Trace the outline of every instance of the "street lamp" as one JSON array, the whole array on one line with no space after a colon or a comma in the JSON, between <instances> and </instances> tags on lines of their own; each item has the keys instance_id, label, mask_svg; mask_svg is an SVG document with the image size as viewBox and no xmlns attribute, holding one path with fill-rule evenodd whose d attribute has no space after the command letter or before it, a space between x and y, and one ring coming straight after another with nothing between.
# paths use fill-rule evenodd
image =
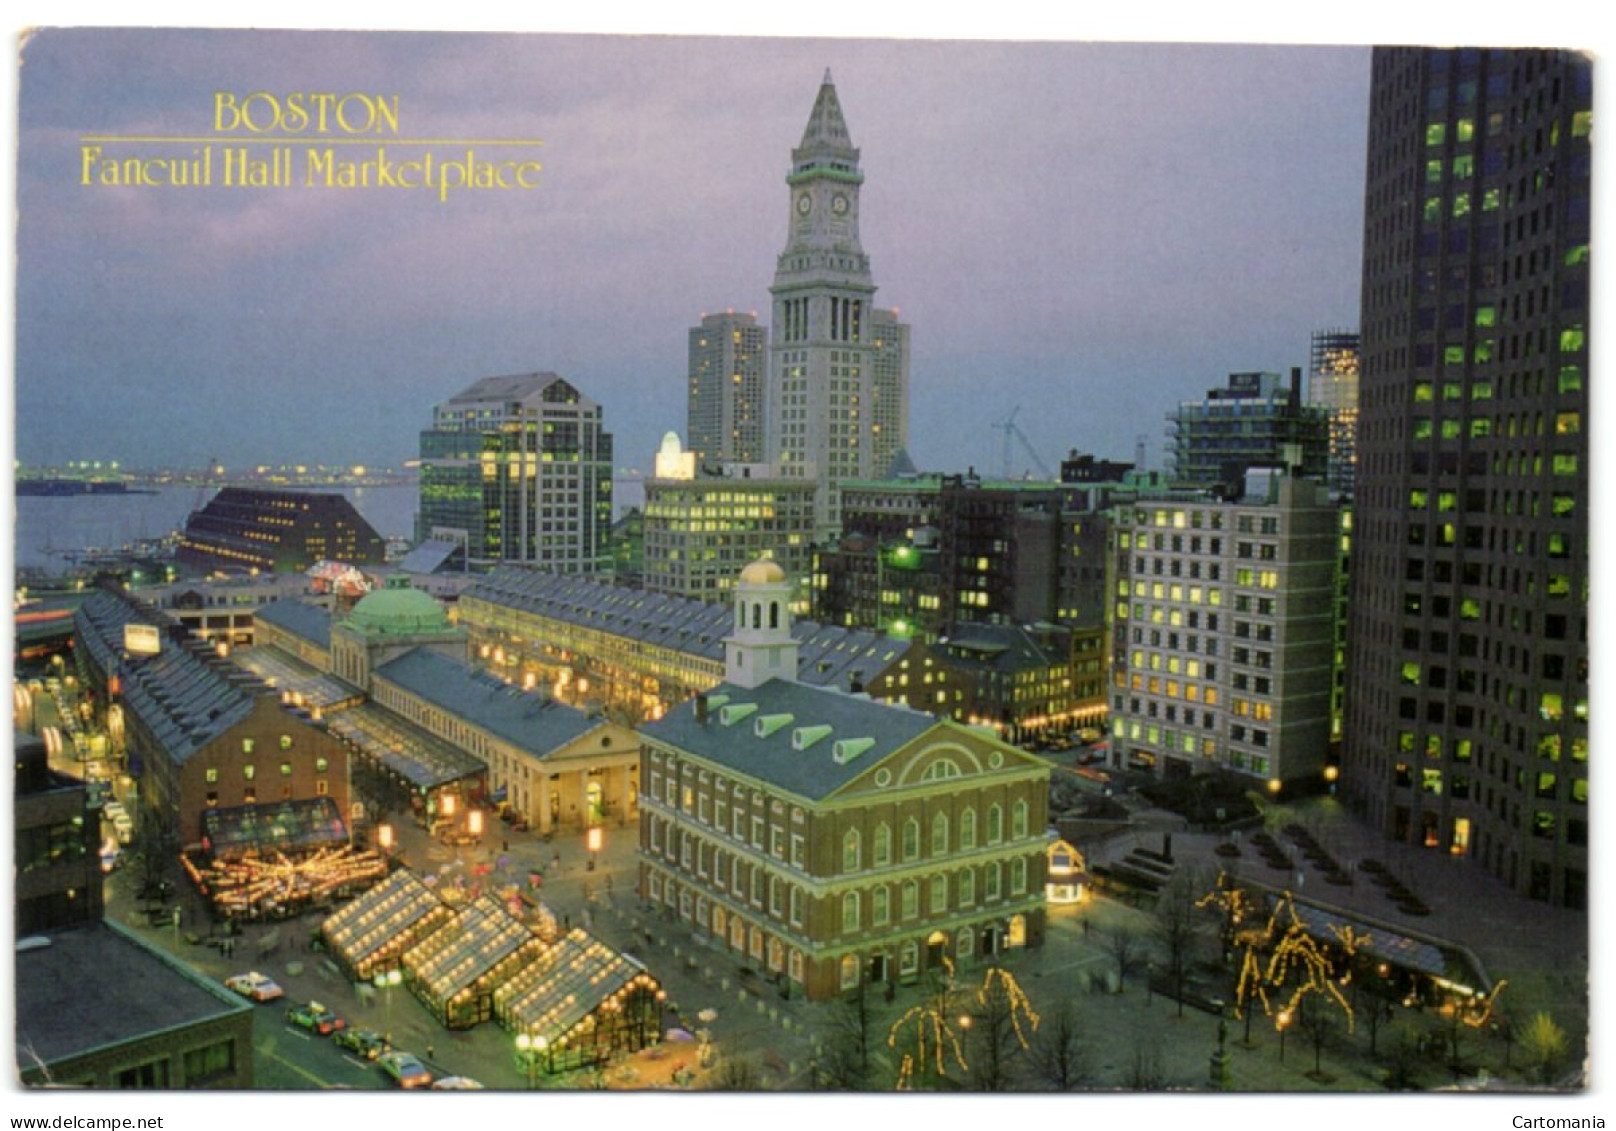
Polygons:
<instances>
[{"instance_id":1,"label":"street lamp","mask_svg":"<svg viewBox=\"0 0 1616 1131\"><path fill-rule=\"evenodd\" d=\"M548 1046L547 1038L541 1035L531 1035L523 1031L516 1036L516 1044L520 1058L523 1062L527 1072L529 1090L536 1088L536 1078L538 1061Z\"/></svg>"},{"instance_id":2,"label":"street lamp","mask_svg":"<svg viewBox=\"0 0 1616 1131\"><path fill-rule=\"evenodd\" d=\"M1277 1014L1276 1025L1280 1035L1280 1047L1279 1056L1280 1062L1284 1064L1285 1042L1285 1036L1291 1020L1291 1012L1287 1009L1283 1009Z\"/></svg>"},{"instance_id":3,"label":"street lamp","mask_svg":"<svg viewBox=\"0 0 1616 1131\"><path fill-rule=\"evenodd\" d=\"M375 985L383 990L386 1010L386 1020L387 1038L391 1041L391 1010L392 988L401 983L402 977L401 971L397 968L386 971L378 972L373 979Z\"/></svg>"},{"instance_id":4,"label":"street lamp","mask_svg":"<svg viewBox=\"0 0 1616 1131\"><path fill-rule=\"evenodd\" d=\"M596 868L598 853L602 850L603 840L603 827L598 825L591 825L586 832L586 846L590 855L587 864L587 870L592 871Z\"/></svg>"}]
</instances>

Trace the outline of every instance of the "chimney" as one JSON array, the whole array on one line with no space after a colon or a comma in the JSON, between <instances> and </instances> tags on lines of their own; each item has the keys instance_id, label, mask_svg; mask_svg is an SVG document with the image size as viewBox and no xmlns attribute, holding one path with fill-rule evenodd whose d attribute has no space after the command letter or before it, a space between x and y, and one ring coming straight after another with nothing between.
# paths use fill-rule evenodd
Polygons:
<instances>
[{"instance_id":1,"label":"chimney","mask_svg":"<svg viewBox=\"0 0 1616 1131\"><path fill-rule=\"evenodd\" d=\"M703 692L695 695L695 717L698 724L707 725L709 716L707 693Z\"/></svg>"}]
</instances>

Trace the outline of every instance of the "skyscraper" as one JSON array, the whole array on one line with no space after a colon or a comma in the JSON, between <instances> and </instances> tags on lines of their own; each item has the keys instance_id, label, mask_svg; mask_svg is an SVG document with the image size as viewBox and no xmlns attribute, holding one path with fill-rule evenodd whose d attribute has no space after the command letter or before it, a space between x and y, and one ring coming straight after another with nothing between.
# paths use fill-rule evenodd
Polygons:
<instances>
[{"instance_id":1,"label":"skyscraper","mask_svg":"<svg viewBox=\"0 0 1616 1131\"><path fill-rule=\"evenodd\" d=\"M603 570L610 559L607 545L612 513L612 436L604 430L602 408L554 372L482 379L434 409L433 427L421 433L420 496L417 539L441 539L461 546L466 568L485 568L501 561L542 565L562 574Z\"/></svg>"},{"instance_id":2,"label":"skyscraper","mask_svg":"<svg viewBox=\"0 0 1616 1131\"><path fill-rule=\"evenodd\" d=\"M1392 836L1439 852L1467 856L1523 894L1564 906L1586 907L1588 883L1588 375L1592 64L1584 55L1548 50L1384 48L1373 53L1362 295L1362 365L1343 782L1349 797Z\"/></svg>"},{"instance_id":3,"label":"skyscraper","mask_svg":"<svg viewBox=\"0 0 1616 1131\"><path fill-rule=\"evenodd\" d=\"M1307 404L1324 410L1328 417L1328 485L1339 497L1350 498L1354 492L1355 479L1360 363L1360 337L1356 331L1324 330L1313 333L1307 395Z\"/></svg>"},{"instance_id":4,"label":"skyscraper","mask_svg":"<svg viewBox=\"0 0 1616 1131\"><path fill-rule=\"evenodd\" d=\"M688 442L700 465L713 466L725 463L759 463L765 460L765 382L767 370L766 328L757 323L756 315L731 312L703 316L700 324L689 330Z\"/></svg>"},{"instance_id":5,"label":"skyscraper","mask_svg":"<svg viewBox=\"0 0 1616 1131\"><path fill-rule=\"evenodd\" d=\"M768 457L786 478L813 479L819 488L816 504L816 534L822 539L840 526L838 481L884 474L882 454L889 460L907 441L908 328L874 307L875 287L859 237L859 188L864 180L828 70L799 145L791 154L788 241L776 264L769 362Z\"/></svg>"}]
</instances>

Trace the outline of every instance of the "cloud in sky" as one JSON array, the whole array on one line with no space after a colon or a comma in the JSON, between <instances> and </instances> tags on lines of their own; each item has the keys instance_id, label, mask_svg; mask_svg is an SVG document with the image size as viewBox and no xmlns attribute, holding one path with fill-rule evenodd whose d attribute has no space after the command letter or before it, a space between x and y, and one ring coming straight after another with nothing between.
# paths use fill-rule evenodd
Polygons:
<instances>
[{"instance_id":1,"label":"cloud in sky","mask_svg":"<svg viewBox=\"0 0 1616 1131\"><path fill-rule=\"evenodd\" d=\"M1235 370L1304 365L1311 330L1356 324L1368 65L1364 48L448 34L61 29L38 33L22 51L18 183L17 456L26 463L112 457L133 465L282 460L396 463L411 456L433 405L486 374L556 369L604 404L623 467L645 464L664 430L685 428L685 331L702 313L732 307L768 316L768 289L787 226L785 174L826 66L831 68L865 174L861 229L883 305L896 305L913 328L911 446L921 467L998 469L1001 435L988 425L1011 411L1050 463L1071 447L1129 459L1138 434L1159 454L1164 414ZM81 187L80 139L90 134L206 135L216 90L398 93L405 137L543 139L544 185L534 192L462 194L443 204L427 192Z\"/></svg>"}]
</instances>

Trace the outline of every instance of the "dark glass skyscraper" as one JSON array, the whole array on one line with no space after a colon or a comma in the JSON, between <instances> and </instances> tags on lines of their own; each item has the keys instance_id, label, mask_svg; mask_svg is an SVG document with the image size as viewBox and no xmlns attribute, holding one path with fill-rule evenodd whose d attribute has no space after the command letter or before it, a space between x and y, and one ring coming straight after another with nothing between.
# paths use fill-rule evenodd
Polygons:
<instances>
[{"instance_id":1,"label":"dark glass skyscraper","mask_svg":"<svg viewBox=\"0 0 1616 1131\"><path fill-rule=\"evenodd\" d=\"M1586 906L1588 879L1588 420L1591 60L1563 51L1384 48L1373 53L1362 295L1362 364L1343 784L1348 796L1394 838L1464 856L1532 898L1572 907Z\"/></svg>"}]
</instances>

